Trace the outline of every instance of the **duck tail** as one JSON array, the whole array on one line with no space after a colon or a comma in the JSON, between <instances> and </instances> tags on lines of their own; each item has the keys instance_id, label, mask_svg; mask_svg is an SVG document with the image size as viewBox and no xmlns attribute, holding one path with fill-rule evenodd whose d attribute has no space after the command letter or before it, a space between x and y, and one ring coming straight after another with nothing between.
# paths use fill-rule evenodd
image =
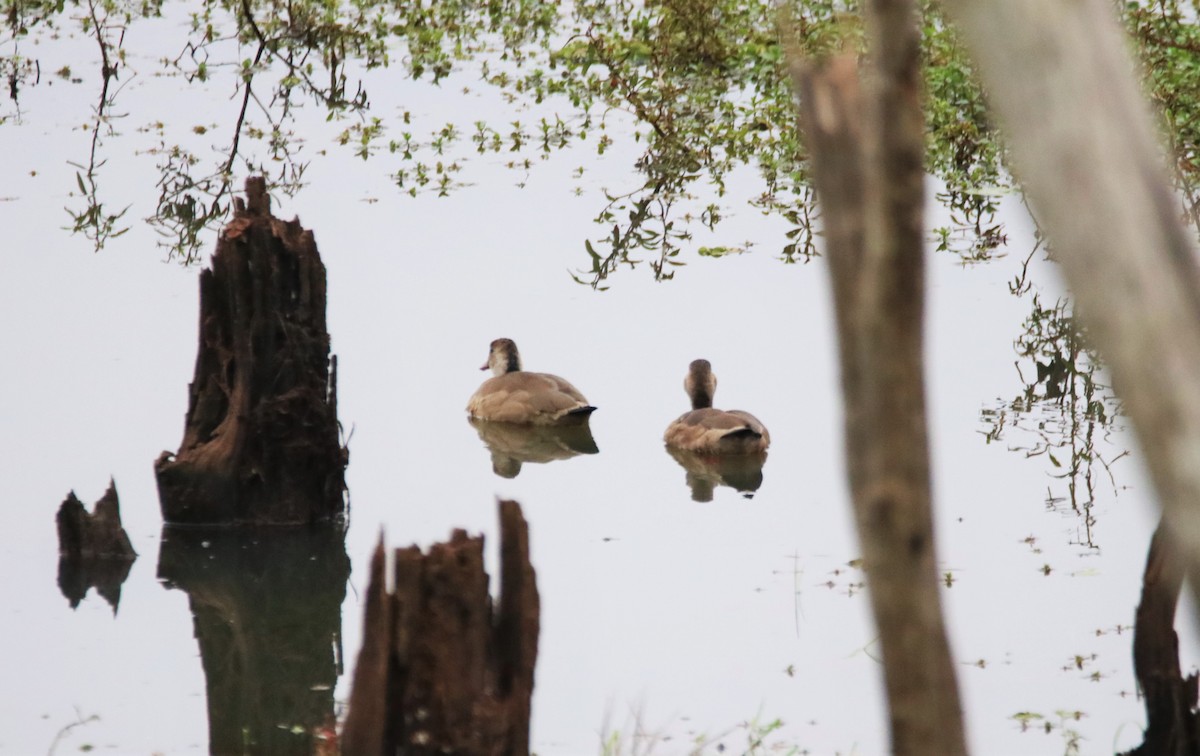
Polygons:
<instances>
[{"instance_id":1,"label":"duck tail","mask_svg":"<svg viewBox=\"0 0 1200 756\"><path fill-rule=\"evenodd\" d=\"M763 434L748 426L744 426L730 431L722 435L722 439L756 439L761 438Z\"/></svg>"}]
</instances>

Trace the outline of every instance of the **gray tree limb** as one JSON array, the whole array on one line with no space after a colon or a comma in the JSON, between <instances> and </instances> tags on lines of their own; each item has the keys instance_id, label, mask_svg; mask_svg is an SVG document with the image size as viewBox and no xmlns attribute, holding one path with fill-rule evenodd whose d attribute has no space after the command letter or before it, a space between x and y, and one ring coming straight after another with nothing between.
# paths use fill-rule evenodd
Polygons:
<instances>
[{"instance_id":1,"label":"gray tree limb","mask_svg":"<svg viewBox=\"0 0 1200 756\"><path fill-rule=\"evenodd\" d=\"M1200 561L1200 269L1179 215L1147 105L1137 85L1127 46L1108 0L944 0L944 5L963 32L1013 156L1016 172L1049 239L1074 297L1089 339L1101 352L1135 428L1170 530L1184 547L1193 576Z\"/></svg>"},{"instance_id":2,"label":"gray tree limb","mask_svg":"<svg viewBox=\"0 0 1200 756\"><path fill-rule=\"evenodd\" d=\"M848 476L874 616L878 627L888 701L893 754L964 754L966 750L957 683L942 616L934 542L923 366L924 266L923 189L923 122L921 113L919 37L915 7L909 0L871 0L866 7L871 58L862 94L855 56L841 56L822 68L794 64L793 74L800 97L801 120L822 212L838 329L845 416Z\"/></svg>"}]
</instances>

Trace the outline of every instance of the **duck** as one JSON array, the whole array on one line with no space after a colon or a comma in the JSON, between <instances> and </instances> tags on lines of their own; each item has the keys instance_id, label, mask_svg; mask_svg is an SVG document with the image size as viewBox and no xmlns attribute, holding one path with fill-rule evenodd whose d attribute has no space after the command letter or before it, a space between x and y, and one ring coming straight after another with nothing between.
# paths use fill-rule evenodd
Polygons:
<instances>
[{"instance_id":1,"label":"duck","mask_svg":"<svg viewBox=\"0 0 1200 756\"><path fill-rule=\"evenodd\" d=\"M470 419L526 425L566 425L586 423L596 408L570 383L557 375L524 371L517 345L510 338L498 338L490 343L488 360L480 369L493 371L493 377L487 379L469 399L467 410Z\"/></svg>"},{"instance_id":2,"label":"duck","mask_svg":"<svg viewBox=\"0 0 1200 756\"><path fill-rule=\"evenodd\" d=\"M692 410L683 414L669 425L664 434L664 441L668 447L704 454L725 455L759 454L766 451L771 439L767 428L751 414L738 410L720 410L712 407L717 381L708 359L698 359L691 362L683 386L691 401Z\"/></svg>"}]
</instances>

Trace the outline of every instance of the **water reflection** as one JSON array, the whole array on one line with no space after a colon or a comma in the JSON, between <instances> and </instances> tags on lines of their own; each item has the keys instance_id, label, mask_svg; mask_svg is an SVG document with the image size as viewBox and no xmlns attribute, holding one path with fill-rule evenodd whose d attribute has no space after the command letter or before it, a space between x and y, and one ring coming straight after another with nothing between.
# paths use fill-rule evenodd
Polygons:
<instances>
[{"instance_id":1,"label":"water reflection","mask_svg":"<svg viewBox=\"0 0 1200 756\"><path fill-rule=\"evenodd\" d=\"M158 575L167 587L187 591L206 681L211 753L313 753L334 719L334 685L342 670L340 611L350 570L342 528L249 529L167 528L163 530Z\"/></svg>"},{"instance_id":2,"label":"water reflection","mask_svg":"<svg viewBox=\"0 0 1200 756\"><path fill-rule=\"evenodd\" d=\"M1007 233L1004 222L999 218L999 197L1008 192L1000 188L990 192L977 189L940 192L934 196L950 213L950 224L932 229L937 252L949 252L959 257L963 264L988 262L1000 255L1007 244Z\"/></svg>"},{"instance_id":3,"label":"water reflection","mask_svg":"<svg viewBox=\"0 0 1200 756\"><path fill-rule=\"evenodd\" d=\"M1046 509L1079 515L1082 527L1077 544L1092 550L1099 548L1093 538L1094 517L1092 510L1098 484L1106 478L1115 493L1119 488L1111 470L1113 463L1130 453L1107 445L1119 427L1120 402L1103 379L1099 357L1088 347L1066 300L1060 299L1050 306L1044 306L1035 292L1031 299L1032 309L1014 346L1021 360L1016 364L1022 385L1021 393L1011 400L980 411L987 443L1005 441L1011 451L1023 453L1027 458L1044 457L1053 468L1052 477L1066 482L1065 496L1052 491L1047 496Z\"/></svg>"},{"instance_id":4,"label":"water reflection","mask_svg":"<svg viewBox=\"0 0 1200 756\"><path fill-rule=\"evenodd\" d=\"M79 557L60 555L57 581L61 592L68 601L72 609L77 608L91 588L95 588L100 596L112 607L114 616L117 612L121 594L121 587L127 578L132 567L133 560L98 557Z\"/></svg>"},{"instance_id":5,"label":"water reflection","mask_svg":"<svg viewBox=\"0 0 1200 756\"><path fill-rule=\"evenodd\" d=\"M667 446L666 450L686 471L686 482L692 493L692 500L699 502L708 502L713 500L715 488L719 486L731 487L742 494L744 498L752 498L763 482L762 470L767 457L767 452L741 455L704 455Z\"/></svg>"},{"instance_id":6,"label":"water reflection","mask_svg":"<svg viewBox=\"0 0 1200 756\"><path fill-rule=\"evenodd\" d=\"M471 418L469 422L490 451L493 471L503 478L514 478L519 474L524 463L543 463L568 459L583 454L595 454L599 451L587 423L565 426L536 426L484 421Z\"/></svg>"}]
</instances>

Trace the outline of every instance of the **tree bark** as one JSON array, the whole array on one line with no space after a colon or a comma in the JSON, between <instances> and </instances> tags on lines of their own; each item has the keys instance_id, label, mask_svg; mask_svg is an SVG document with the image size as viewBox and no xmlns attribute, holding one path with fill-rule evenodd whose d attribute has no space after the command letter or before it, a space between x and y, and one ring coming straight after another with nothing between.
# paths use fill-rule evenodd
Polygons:
<instances>
[{"instance_id":1,"label":"tree bark","mask_svg":"<svg viewBox=\"0 0 1200 756\"><path fill-rule=\"evenodd\" d=\"M857 61L851 56L838 57L822 70L798 64L792 69L800 95L801 119L822 211L838 328L845 416L848 475L873 610L881 644L893 750L897 754L965 754L966 748L956 678L942 617L934 540L923 374L923 144L917 16L912 2L873 0L866 5L870 60L864 95L860 93Z\"/></svg>"},{"instance_id":2,"label":"tree bark","mask_svg":"<svg viewBox=\"0 0 1200 756\"><path fill-rule=\"evenodd\" d=\"M529 753L529 722L539 628L539 601L534 570L529 560L528 528L517 502L501 501L500 597L493 607L483 566L483 540L456 529L447 543L436 544L424 555L416 545L394 551L394 589L389 596L385 584L385 553L382 539L373 556L364 619L364 640L357 664L341 745L346 756L405 753L410 755L461 754L472 756L515 756Z\"/></svg>"},{"instance_id":3,"label":"tree bark","mask_svg":"<svg viewBox=\"0 0 1200 756\"><path fill-rule=\"evenodd\" d=\"M1173 628L1184 577L1184 566L1178 547L1165 525L1161 522L1152 539L1144 572L1142 594L1137 611L1134 632L1134 666L1147 714L1147 727L1141 745L1126 756L1193 756L1200 752L1200 715L1197 711L1197 674L1182 677L1179 659L1177 634Z\"/></svg>"},{"instance_id":4,"label":"tree bark","mask_svg":"<svg viewBox=\"0 0 1200 756\"><path fill-rule=\"evenodd\" d=\"M91 587L95 587L112 607L115 615L118 608L121 588L137 556L122 525L115 482L110 480L110 486L89 514L72 490L62 504L56 517L60 554L57 583L73 609L77 607Z\"/></svg>"},{"instance_id":5,"label":"tree bark","mask_svg":"<svg viewBox=\"0 0 1200 756\"><path fill-rule=\"evenodd\" d=\"M246 183L247 202L236 202L235 217L223 230L209 270L201 271L199 346L182 443L176 455L164 452L155 465L164 521L183 524L301 524L337 519L345 515L344 474L347 456L339 441L336 407L336 358L330 358L330 339L325 323L326 275L312 234L295 221L284 222L272 217L263 178L249 178Z\"/></svg>"},{"instance_id":6,"label":"tree bark","mask_svg":"<svg viewBox=\"0 0 1200 756\"><path fill-rule=\"evenodd\" d=\"M1038 0L944 0L944 5L961 28L1011 150L1017 174L1067 280L1089 339L1101 352L1136 432L1162 506L1166 525L1182 545L1194 596L1200 587L1200 444L1200 289L1200 274L1194 249L1182 225L1147 106L1136 84L1127 46L1108 0L1079 0L1067 3Z\"/></svg>"}]
</instances>

